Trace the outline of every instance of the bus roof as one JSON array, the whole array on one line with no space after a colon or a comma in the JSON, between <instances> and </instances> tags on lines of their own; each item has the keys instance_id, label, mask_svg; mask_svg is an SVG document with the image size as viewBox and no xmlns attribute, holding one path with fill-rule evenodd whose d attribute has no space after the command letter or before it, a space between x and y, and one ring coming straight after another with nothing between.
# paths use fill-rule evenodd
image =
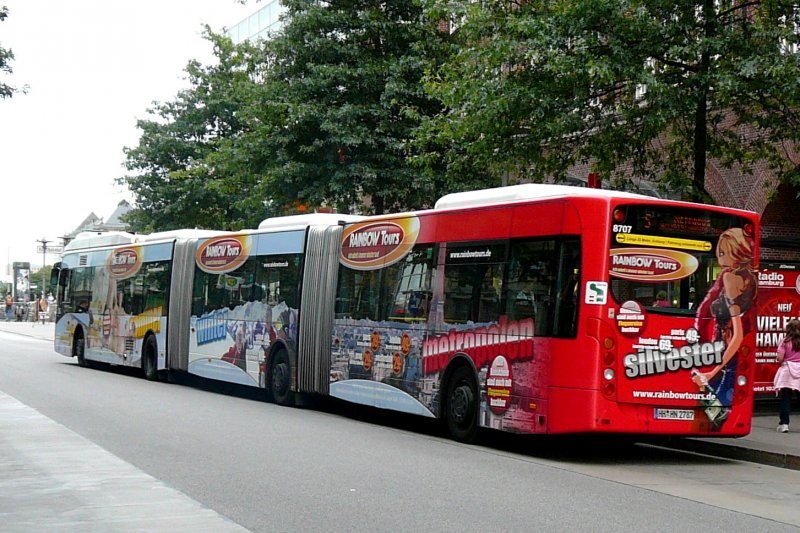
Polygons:
<instances>
[{"instance_id":1,"label":"bus roof","mask_svg":"<svg viewBox=\"0 0 800 533\"><path fill-rule=\"evenodd\" d=\"M278 229L304 229L310 226L335 226L342 222L353 222L364 219L365 217L357 215L330 213L309 213L311 214L294 215L279 217L273 217L263 220L258 227L259 230L265 229L269 230Z\"/></svg>"},{"instance_id":2,"label":"bus roof","mask_svg":"<svg viewBox=\"0 0 800 533\"><path fill-rule=\"evenodd\" d=\"M228 234L232 232L201 229L180 229L149 234L135 234L117 231L107 232L84 232L80 233L64 247L64 252L92 248L115 246L139 243L148 243L178 239L205 238Z\"/></svg>"},{"instance_id":3,"label":"bus roof","mask_svg":"<svg viewBox=\"0 0 800 533\"><path fill-rule=\"evenodd\" d=\"M137 241L137 236L131 233L114 231L115 232L82 232L64 246L64 252L79 249L92 248L106 246L110 246L133 243Z\"/></svg>"},{"instance_id":4,"label":"bus roof","mask_svg":"<svg viewBox=\"0 0 800 533\"><path fill-rule=\"evenodd\" d=\"M435 204L434 209L445 209L478 206L529 200L574 196L605 198L623 198L652 200L652 197L633 193L603 189L598 189L565 185L530 183L482 190L453 193L441 197Z\"/></svg>"},{"instance_id":5,"label":"bus roof","mask_svg":"<svg viewBox=\"0 0 800 533\"><path fill-rule=\"evenodd\" d=\"M228 231L211 230L203 229L179 229L143 235L138 236L138 242L150 242L164 240L202 238L206 238L233 233Z\"/></svg>"}]
</instances>

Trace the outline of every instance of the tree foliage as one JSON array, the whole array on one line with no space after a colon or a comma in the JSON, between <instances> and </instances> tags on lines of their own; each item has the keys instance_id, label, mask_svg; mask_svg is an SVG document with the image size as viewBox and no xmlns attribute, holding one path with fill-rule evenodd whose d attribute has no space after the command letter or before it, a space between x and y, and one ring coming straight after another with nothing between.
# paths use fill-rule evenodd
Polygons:
<instances>
[{"instance_id":1,"label":"tree foliage","mask_svg":"<svg viewBox=\"0 0 800 533\"><path fill-rule=\"evenodd\" d=\"M152 231L191 226L230 229L255 226L267 216L327 205L346 211L355 208L377 212L417 208L435 201L442 180L432 173L423 173L409 166L412 141L422 118L440 111L440 105L426 94L421 80L425 72L446 50L442 35L425 19L418 0L400 0L388 3L371 0L322 3L308 0L285 1L289 16L282 32L267 42L233 45L227 38L208 32L218 63L207 67L193 60L186 69L190 88L180 92L174 101L154 105L150 118L137 122L142 134L137 147L126 149L128 175L121 179L134 194L136 207L125 217L135 231Z\"/></svg>"},{"instance_id":2,"label":"tree foliage","mask_svg":"<svg viewBox=\"0 0 800 533\"><path fill-rule=\"evenodd\" d=\"M10 74L13 72L11 64L14 58L13 50L0 46L0 74ZM16 92L16 88L1 81L0 82L0 99L5 99L11 97ZM0 6L0 22L4 21L8 15L8 8L5 6Z\"/></svg>"},{"instance_id":3,"label":"tree foliage","mask_svg":"<svg viewBox=\"0 0 800 533\"><path fill-rule=\"evenodd\" d=\"M798 141L800 74L797 51L800 14L798 3L785 0L700 0L595 0L510 2L499 0L476 3L466 0L429 0L428 13L435 18L449 18L457 22L458 51L451 60L427 77L427 88L446 105L447 111L427 124L422 141L446 147L444 162L452 181L466 174L474 177L468 185L497 184L503 175L532 180L564 177L572 166L585 163L619 184L634 175L649 178L695 199L704 199L703 178L709 156L728 166L737 164L746 170L756 161L767 161L784 179L797 180L798 165L786 157L786 146Z\"/></svg>"},{"instance_id":4,"label":"tree foliage","mask_svg":"<svg viewBox=\"0 0 800 533\"><path fill-rule=\"evenodd\" d=\"M708 161L745 170L767 162L782 179L800 184L796 147L800 139L800 6L790 0L519 0L397 0L389 3L375 0L286 0L287 17L283 29L265 43L233 45L227 38L208 32L218 59L213 66L191 61L186 69L190 86L170 102L154 104L149 118L138 122L142 134L137 147L126 149L128 175L121 179L134 193L137 205L127 218L138 232L196 226L228 230L254 226L266 216L325 205L377 213L426 207L444 192L500 185L511 181L562 178L578 165L589 166L617 186L642 176L693 199L707 199L703 180ZM454 33L437 31L442 20L454 22Z\"/></svg>"},{"instance_id":5,"label":"tree foliage","mask_svg":"<svg viewBox=\"0 0 800 533\"><path fill-rule=\"evenodd\" d=\"M235 154L230 155L230 141L245 130L245 125L239 118L240 110L252 101L254 62L251 48L245 45L234 47L228 38L207 31L207 37L213 43L217 64L208 66L193 60L185 67L189 88L182 90L173 102L157 103L149 111L151 118L139 120L137 124L142 133L137 147L125 149L128 175L120 179L135 194L136 206L125 216L134 231L166 230L189 227L228 229L251 227L267 212L264 202L251 195L250 190L257 177L236 167L239 162Z\"/></svg>"},{"instance_id":6,"label":"tree foliage","mask_svg":"<svg viewBox=\"0 0 800 533\"><path fill-rule=\"evenodd\" d=\"M425 20L419 0L353 0L322 2L311 0L289 0L284 3L289 14L283 31L264 45L271 64L263 108L284 122L271 132L280 161L269 185L273 193L314 205L329 203L344 211L358 205L364 210L364 198L369 199L367 209L378 212L419 207L434 200L442 183L410 167L411 143L421 119L440 111L439 103L426 94L421 80L427 68L439 61L445 52L444 35L438 32L435 24Z\"/></svg>"}]
</instances>

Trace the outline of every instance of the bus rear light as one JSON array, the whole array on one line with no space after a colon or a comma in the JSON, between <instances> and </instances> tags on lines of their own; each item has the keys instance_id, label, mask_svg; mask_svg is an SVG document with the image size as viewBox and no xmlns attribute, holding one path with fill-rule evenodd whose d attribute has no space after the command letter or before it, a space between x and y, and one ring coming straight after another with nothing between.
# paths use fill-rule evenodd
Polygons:
<instances>
[{"instance_id":1,"label":"bus rear light","mask_svg":"<svg viewBox=\"0 0 800 533\"><path fill-rule=\"evenodd\" d=\"M737 388L734 394L733 403L736 404L741 404L747 397L748 399L748 392L746 389L742 388Z\"/></svg>"},{"instance_id":2,"label":"bus rear light","mask_svg":"<svg viewBox=\"0 0 800 533\"><path fill-rule=\"evenodd\" d=\"M613 212L613 218L614 222L619 223L621 223L625 221L626 216L624 211L620 209L615 209Z\"/></svg>"},{"instance_id":3,"label":"bus rear light","mask_svg":"<svg viewBox=\"0 0 800 533\"><path fill-rule=\"evenodd\" d=\"M739 372L746 373L749 371L750 362L747 358L743 358L739 361L738 366Z\"/></svg>"},{"instance_id":4,"label":"bus rear light","mask_svg":"<svg viewBox=\"0 0 800 533\"><path fill-rule=\"evenodd\" d=\"M613 396L615 393L616 389L614 384L612 383L606 383L603 388L603 392L605 396Z\"/></svg>"},{"instance_id":5,"label":"bus rear light","mask_svg":"<svg viewBox=\"0 0 800 533\"><path fill-rule=\"evenodd\" d=\"M743 227L743 233L748 237L753 237L754 233L754 225L751 223L745 223Z\"/></svg>"},{"instance_id":6,"label":"bus rear light","mask_svg":"<svg viewBox=\"0 0 800 533\"><path fill-rule=\"evenodd\" d=\"M737 379L737 385L740 387L744 387L747 383L747 377L743 375L739 375Z\"/></svg>"},{"instance_id":7,"label":"bus rear light","mask_svg":"<svg viewBox=\"0 0 800 533\"><path fill-rule=\"evenodd\" d=\"M604 340L604 347L607 351L613 348L615 343L614 344L614 339L610 337L606 337Z\"/></svg>"},{"instance_id":8,"label":"bus rear light","mask_svg":"<svg viewBox=\"0 0 800 533\"><path fill-rule=\"evenodd\" d=\"M605 352L603 361L605 365L610 366L615 362L615 356L613 352Z\"/></svg>"},{"instance_id":9,"label":"bus rear light","mask_svg":"<svg viewBox=\"0 0 800 533\"><path fill-rule=\"evenodd\" d=\"M614 370L610 368L606 368L604 371L603 376L607 381L611 381L615 378L615 374Z\"/></svg>"}]
</instances>

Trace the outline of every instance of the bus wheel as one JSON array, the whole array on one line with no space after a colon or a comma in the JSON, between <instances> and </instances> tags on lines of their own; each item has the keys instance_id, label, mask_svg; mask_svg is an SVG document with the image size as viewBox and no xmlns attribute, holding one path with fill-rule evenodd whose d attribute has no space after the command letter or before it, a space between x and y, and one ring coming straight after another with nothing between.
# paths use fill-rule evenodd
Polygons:
<instances>
[{"instance_id":1,"label":"bus wheel","mask_svg":"<svg viewBox=\"0 0 800 533\"><path fill-rule=\"evenodd\" d=\"M294 394L291 388L291 366L288 354L286 350L280 349L273 355L274 359L271 366L270 379L270 392L275 402L280 405L286 406L290 406L294 404Z\"/></svg>"},{"instance_id":2,"label":"bus wheel","mask_svg":"<svg viewBox=\"0 0 800 533\"><path fill-rule=\"evenodd\" d=\"M473 373L468 366L462 366L455 370L448 383L445 410L446 423L451 436L458 442L470 443L476 440L478 429L478 394Z\"/></svg>"},{"instance_id":3,"label":"bus wheel","mask_svg":"<svg viewBox=\"0 0 800 533\"><path fill-rule=\"evenodd\" d=\"M85 357L85 340L82 333L75 334L74 340L73 353L77 358L78 363L80 367L89 367L90 363Z\"/></svg>"},{"instance_id":4,"label":"bus wheel","mask_svg":"<svg viewBox=\"0 0 800 533\"><path fill-rule=\"evenodd\" d=\"M157 355L157 346L155 338L151 335L145 339L142 351L142 368L145 379L151 381L155 381L158 379L158 375L156 359Z\"/></svg>"}]
</instances>

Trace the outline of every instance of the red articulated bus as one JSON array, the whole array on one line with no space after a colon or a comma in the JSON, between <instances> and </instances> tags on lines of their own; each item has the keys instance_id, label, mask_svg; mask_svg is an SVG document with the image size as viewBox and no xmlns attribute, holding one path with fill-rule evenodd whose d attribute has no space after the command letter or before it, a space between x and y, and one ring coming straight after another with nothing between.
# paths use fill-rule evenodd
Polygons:
<instances>
[{"instance_id":1,"label":"red articulated bus","mask_svg":"<svg viewBox=\"0 0 800 533\"><path fill-rule=\"evenodd\" d=\"M603 190L551 185L530 184L446 195L431 210L370 217L331 214L269 219L254 230L233 233L187 232L111 239L92 235L69 244L60 267L56 350L87 365L94 362L138 366L153 380L175 371L262 388L277 403L291 406L297 393L328 395L351 402L443 419L455 440L472 441L481 427L530 434L601 433L740 437L750 432L755 365L756 305L759 220L755 213Z\"/></svg>"},{"instance_id":2,"label":"red articulated bus","mask_svg":"<svg viewBox=\"0 0 800 533\"><path fill-rule=\"evenodd\" d=\"M743 436L751 429L758 220L754 213L595 189L533 184L447 195L430 211L369 218L344 227L335 311L331 394L347 400L444 418L456 439L470 440L479 426L524 433L571 433L590 432L677 435Z\"/></svg>"}]
</instances>

